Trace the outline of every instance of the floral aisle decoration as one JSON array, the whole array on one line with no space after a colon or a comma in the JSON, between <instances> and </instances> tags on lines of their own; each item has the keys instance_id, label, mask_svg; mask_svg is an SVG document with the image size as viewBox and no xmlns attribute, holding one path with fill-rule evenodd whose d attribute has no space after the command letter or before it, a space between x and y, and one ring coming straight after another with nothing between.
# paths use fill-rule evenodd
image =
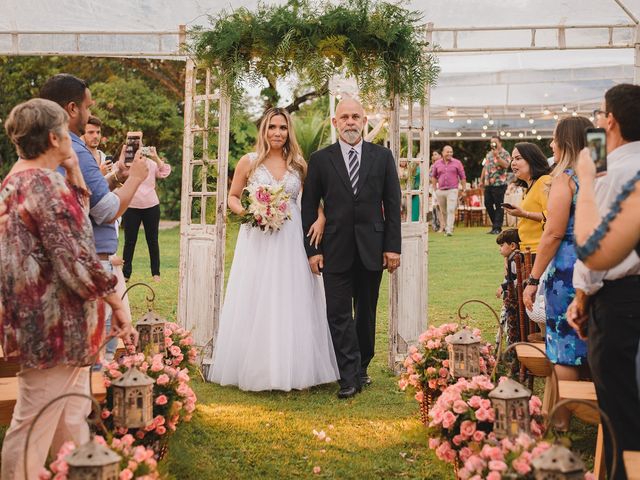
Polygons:
<instances>
[{"instance_id":1,"label":"floral aisle decoration","mask_svg":"<svg viewBox=\"0 0 640 480\"><path fill-rule=\"evenodd\" d=\"M131 353L105 365L105 383L107 387L106 403L102 411L102 418L107 428L119 439L129 434L135 439L133 444L153 447L159 459L165 454L168 437L182 421L190 421L195 408L196 396L189 384L191 375L195 370L197 352L193 345L191 333L174 323L166 323L164 332L166 350L165 355L161 354L146 357L144 353ZM134 366L155 380L153 395L153 419L146 427L137 429L114 428L112 415L113 405L113 394L111 382L123 375L126 370Z\"/></svg>"},{"instance_id":2,"label":"floral aisle decoration","mask_svg":"<svg viewBox=\"0 0 640 480\"><path fill-rule=\"evenodd\" d=\"M430 412L429 435L429 447L434 450L438 458L457 467L463 465L472 455L480 453L487 442L492 444L498 442L493 430L493 424L495 420L495 412L488 397L489 393L494 389L494 385L487 376L481 375L470 379L461 378L454 384L449 386L443 391ZM532 396L529 402L529 412L531 416L531 430L533 438L540 439L544 430L542 422L541 410L542 402L537 396Z\"/></svg>"},{"instance_id":3,"label":"floral aisle decoration","mask_svg":"<svg viewBox=\"0 0 640 480\"><path fill-rule=\"evenodd\" d=\"M135 438L128 433L121 438L113 438L108 443L101 435L94 438L97 443L107 446L121 456L119 480L160 480L164 478L157 470L157 464L153 450L141 445L135 445ZM65 442L62 446L55 459L39 474L39 480L67 480L69 468L67 461L69 455L77 448L73 442Z\"/></svg>"},{"instance_id":4,"label":"floral aisle decoration","mask_svg":"<svg viewBox=\"0 0 640 480\"><path fill-rule=\"evenodd\" d=\"M404 370L398 382L400 389L404 391L408 388L415 392L415 398L420 405L421 419L425 426L428 422L428 414L429 410L442 391L457 380L450 375L449 358L447 339L458 330L458 324L449 323L438 327L431 326L419 336L419 341L418 345L410 347L403 364ZM483 374L487 374L495 364L496 360L493 354L493 346L487 343L482 345L480 352L480 369ZM481 332L475 328L474 335L480 336Z\"/></svg>"}]
</instances>

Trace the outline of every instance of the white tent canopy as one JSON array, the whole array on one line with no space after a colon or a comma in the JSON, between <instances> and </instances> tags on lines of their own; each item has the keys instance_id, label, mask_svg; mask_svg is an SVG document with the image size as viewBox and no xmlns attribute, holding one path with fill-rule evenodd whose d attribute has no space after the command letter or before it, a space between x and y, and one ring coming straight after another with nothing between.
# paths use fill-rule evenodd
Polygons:
<instances>
[{"instance_id":1,"label":"white tent canopy","mask_svg":"<svg viewBox=\"0 0 640 480\"><path fill-rule=\"evenodd\" d=\"M509 120L509 128L519 128L520 114L524 111L526 127L531 116L541 126L545 119L550 126L554 113L589 112L598 105L605 90L618 83L638 81L640 68L638 19L640 15L640 0L513 0L499 5L489 0L410 0L407 8L420 12L431 33L441 73L430 97L432 129L452 134L458 131L476 137L480 136L485 110L496 124ZM3 0L0 4L0 54L26 55L41 54L165 57L181 58L179 25L208 25L207 15L214 15L221 10L243 6L255 9L257 0L212 1L194 0L112 0L106 3L95 0Z\"/></svg>"}]
</instances>

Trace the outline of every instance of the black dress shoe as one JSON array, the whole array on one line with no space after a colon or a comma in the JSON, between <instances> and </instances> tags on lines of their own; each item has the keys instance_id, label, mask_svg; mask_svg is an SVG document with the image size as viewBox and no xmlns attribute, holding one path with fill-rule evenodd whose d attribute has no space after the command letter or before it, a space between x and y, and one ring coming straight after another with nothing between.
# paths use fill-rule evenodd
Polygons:
<instances>
[{"instance_id":1,"label":"black dress shoe","mask_svg":"<svg viewBox=\"0 0 640 480\"><path fill-rule=\"evenodd\" d=\"M372 380L370 376L365 374L360 377L360 383L362 387L371 385L372 384Z\"/></svg>"},{"instance_id":2,"label":"black dress shoe","mask_svg":"<svg viewBox=\"0 0 640 480\"><path fill-rule=\"evenodd\" d=\"M337 394L338 399L346 399L354 397L359 391L360 390L353 386L348 386L346 387L342 387Z\"/></svg>"}]
</instances>

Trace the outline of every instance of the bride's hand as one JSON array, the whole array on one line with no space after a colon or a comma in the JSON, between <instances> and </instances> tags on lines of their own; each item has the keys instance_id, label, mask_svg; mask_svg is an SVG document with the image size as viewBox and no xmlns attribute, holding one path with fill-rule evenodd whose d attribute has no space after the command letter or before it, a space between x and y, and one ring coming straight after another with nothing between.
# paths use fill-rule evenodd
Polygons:
<instances>
[{"instance_id":1,"label":"bride's hand","mask_svg":"<svg viewBox=\"0 0 640 480\"><path fill-rule=\"evenodd\" d=\"M319 244L321 243L324 231L326 220L325 216L318 216L318 218L311 226L307 235L308 239L310 236L309 245L314 245L315 243L315 248L318 248Z\"/></svg>"}]
</instances>

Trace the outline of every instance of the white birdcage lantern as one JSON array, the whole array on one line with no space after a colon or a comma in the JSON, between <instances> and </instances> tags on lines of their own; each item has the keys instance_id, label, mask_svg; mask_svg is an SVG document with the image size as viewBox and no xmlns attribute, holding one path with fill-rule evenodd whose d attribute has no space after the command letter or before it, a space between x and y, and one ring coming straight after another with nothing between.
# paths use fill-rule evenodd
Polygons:
<instances>
[{"instance_id":1,"label":"white birdcage lantern","mask_svg":"<svg viewBox=\"0 0 640 480\"><path fill-rule=\"evenodd\" d=\"M468 378L481 374L480 361L480 339L476 336L467 328L463 329L453 334L447 339L449 356L449 367L451 375L455 378L463 377Z\"/></svg>"},{"instance_id":2,"label":"white birdcage lantern","mask_svg":"<svg viewBox=\"0 0 640 480\"><path fill-rule=\"evenodd\" d=\"M120 463L121 457L104 445L98 443L93 439L72 451L65 459L69 467L67 477L70 480L118 480L120 472Z\"/></svg>"},{"instance_id":3,"label":"white birdcage lantern","mask_svg":"<svg viewBox=\"0 0 640 480\"><path fill-rule=\"evenodd\" d=\"M148 354L152 356L158 354L165 354L166 349L164 332L166 320L154 311L150 309L145 315L138 320L135 326L139 334L138 350L145 353L148 346L150 348Z\"/></svg>"},{"instance_id":4,"label":"white birdcage lantern","mask_svg":"<svg viewBox=\"0 0 640 480\"><path fill-rule=\"evenodd\" d=\"M534 469L534 476L536 480L571 480L584 479L585 473L585 466L582 460L578 456L562 445L554 444L546 451L532 461Z\"/></svg>"},{"instance_id":5,"label":"white birdcage lantern","mask_svg":"<svg viewBox=\"0 0 640 480\"><path fill-rule=\"evenodd\" d=\"M148 425L153 419L153 388L154 380L139 370L135 367L131 367L120 377L112 381L111 385L113 393L113 409L112 414L115 427L132 428L142 428Z\"/></svg>"},{"instance_id":6,"label":"white birdcage lantern","mask_svg":"<svg viewBox=\"0 0 640 480\"><path fill-rule=\"evenodd\" d=\"M530 421L529 402L532 392L519 383L509 378L504 380L493 390L488 395L495 413L495 419L493 431L498 438L512 437L516 437L521 433L531 434Z\"/></svg>"}]
</instances>

